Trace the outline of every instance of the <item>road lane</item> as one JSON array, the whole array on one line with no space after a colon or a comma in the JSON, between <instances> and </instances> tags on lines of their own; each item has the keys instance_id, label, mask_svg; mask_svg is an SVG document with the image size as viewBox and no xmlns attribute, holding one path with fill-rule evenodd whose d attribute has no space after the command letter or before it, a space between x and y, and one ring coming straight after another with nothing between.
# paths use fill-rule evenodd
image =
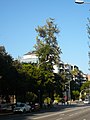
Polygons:
<instances>
[{"instance_id":1,"label":"road lane","mask_svg":"<svg viewBox=\"0 0 90 120\"><path fill-rule=\"evenodd\" d=\"M71 109L66 111L63 111L63 112L56 112L52 114L49 114L49 115L43 115L38 117L34 117L34 118L32 118L32 120L79 120L80 119L80 120L84 120L85 118L84 117L85 115L89 115L89 117L88 116L86 118L89 118L88 120L90 120L90 115L88 113L90 113L90 107L80 107L80 108L74 108L74 109ZM80 118L81 118L81 119Z\"/></svg>"}]
</instances>

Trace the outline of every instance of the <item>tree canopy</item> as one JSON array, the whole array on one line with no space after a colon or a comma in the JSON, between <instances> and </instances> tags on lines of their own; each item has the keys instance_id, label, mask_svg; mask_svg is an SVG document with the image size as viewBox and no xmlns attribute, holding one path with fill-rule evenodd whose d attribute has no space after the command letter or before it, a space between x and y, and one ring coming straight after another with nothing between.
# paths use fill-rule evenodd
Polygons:
<instances>
[{"instance_id":1,"label":"tree canopy","mask_svg":"<svg viewBox=\"0 0 90 120\"><path fill-rule=\"evenodd\" d=\"M52 66L56 65L59 66L60 60L61 49L60 48L57 41L57 37L56 37L59 33L60 32L57 26L54 22L54 19L50 18L46 20L46 24L43 26L39 26L35 29L38 35L37 34L36 40L37 42L35 46L37 57L38 55L39 61L39 68L44 70L44 78L42 80L46 81L44 82L44 86L45 84L48 90L49 89L48 91L51 92L53 87L54 87L53 85L55 81L54 72L53 73L54 67ZM50 89L51 87L51 91Z\"/></svg>"}]
</instances>

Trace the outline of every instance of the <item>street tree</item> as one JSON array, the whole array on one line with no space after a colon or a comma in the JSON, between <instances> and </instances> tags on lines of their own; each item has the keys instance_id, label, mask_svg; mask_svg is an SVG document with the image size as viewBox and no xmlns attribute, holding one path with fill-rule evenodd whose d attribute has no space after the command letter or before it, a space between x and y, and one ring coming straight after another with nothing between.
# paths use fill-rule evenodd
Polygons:
<instances>
[{"instance_id":1,"label":"street tree","mask_svg":"<svg viewBox=\"0 0 90 120\"><path fill-rule=\"evenodd\" d=\"M87 30L88 36L89 41L90 39L90 19L88 18ZM90 66L90 50L88 51L89 61L89 68ZM90 45L88 44L89 49L90 49ZM90 41L88 42L89 44L90 42ZM90 68L89 69L90 71Z\"/></svg>"},{"instance_id":2,"label":"street tree","mask_svg":"<svg viewBox=\"0 0 90 120\"><path fill-rule=\"evenodd\" d=\"M90 95L90 81L86 81L86 82L82 84L81 88L81 92L82 98L83 99L87 96L85 95Z\"/></svg>"},{"instance_id":3,"label":"street tree","mask_svg":"<svg viewBox=\"0 0 90 120\"><path fill-rule=\"evenodd\" d=\"M58 35L60 31L59 30L57 26L54 22L54 19L50 18L46 20L46 24L43 26L39 26L35 29L38 34L36 38L36 43L35 47L37 56L38 56L39 62L39 69L43 71L44 73L44 75L41 83L44 83L40 85L43 86L41 85L46 86L47 93L49 93L49 97L51 97L51 93L53 93L53 84L55 83L54 74L53 72L54 68L53 66L55 65L59 66L60 58L61 50L58 44L56 35Z\"/></svg>"},{"instance_id":4,"label":"street tree","mask_svg":"<svg viewBox=\"0 0 90 120\"><path fill-rule=\"evenodd\" d=\"M9 95L13 95L15 90L15 88L14 85L15 87L14 81L15 83L15 79L14 70L12 65L13 61L13 57L12 59L11 55L9 55L6 51L4 46L0 46L0 74L1 78L0 79L0 93L2 97L6 98L6 101L8 101L8 99Z\"/></svg>"},{"instance_id":5,"label":"street tree","mask_svg":"<svg viewBox=\"0 0 90 120\"><path fill-rule=\"evenodd\" d=\"M40 83L41 85L41 77L40 73L41 74L36 64L32 63L19 63L17 60L16 62L15 60L14 65L16 68L18 72L17 88L17 92L16 90L17 96L17 98L20 102L20 100L25 101L30 100L27 102L34 102L36 101L31 101L30 96L32 99L32 95L34 97L36 97L31 100L36 100L36 98L38 102L39 100L39 95L38 91L39 89L38 87Z\"/></svg>"},{"instance_id":6,"label":"street tree","mask_svg":"<svg viewBox=\"0 0 90 120\"><path fill-rule=\"evenodd\" d=\"M85 91L83 90L89 90L90 88L90 81L86 81L88 82L83 83L81 87L81 90Z\"/></svg>"}]
</instances>

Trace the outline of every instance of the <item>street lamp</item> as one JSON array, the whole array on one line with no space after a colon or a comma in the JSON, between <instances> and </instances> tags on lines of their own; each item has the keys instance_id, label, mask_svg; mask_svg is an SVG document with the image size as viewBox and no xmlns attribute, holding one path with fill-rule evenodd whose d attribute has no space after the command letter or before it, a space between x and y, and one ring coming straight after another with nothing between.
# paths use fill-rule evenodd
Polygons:
<instances>
[{"instance_id":1,"label":"street lamp","mask_svg":"<svg viewBox=\"0 0 90 120\"><path fill-rule=\"evenodd\" d=\"M75 0L75 3L80 4L90 4L90 2L85 2L82 0Z\"/></svg>"},{"instance_id":2,"label":"street lamp","mask_svg":"<svg viewBox=\"0 0 90 120\"><path fill-rule=\"evenodd\" d=\"M69 71L67 75L69 80L64 84L67 85L68 85L68 101L70 105L71 103L71 84L72 86L71 82L76 80L76 79L74 75L72 77L72 75Z\"/></svg>"},{"instance_id":3,"label":"street lamp","mask_svg":"<svg viewBox=\"0 0 90 120\"><path fill-rule=\"evenodd\" d=\"M75 0L75 3L79 4L83 4L85 2L81 0Z\"/></svg>"},{"instance_id":4,"label":"street lamp","mask_svg":"<svg viewBox=\"0 0 90 120\"><path fill-rule=\"evenodd\" d=\"M40 94L40 90L38 90L39 102L40 106L41 104Z\"/></svg>"}]
</instances>

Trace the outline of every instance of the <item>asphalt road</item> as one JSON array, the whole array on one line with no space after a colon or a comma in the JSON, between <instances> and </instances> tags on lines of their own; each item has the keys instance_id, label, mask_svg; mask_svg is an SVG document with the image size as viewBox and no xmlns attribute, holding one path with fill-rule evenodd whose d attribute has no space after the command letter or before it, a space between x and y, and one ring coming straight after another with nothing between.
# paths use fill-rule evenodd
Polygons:
<instances>
[{"instance_id":1,"label":"asphalt road","mask_svg":"<svg viewBox=\"0 0 90 120\"><path fill-rule=\"evenodd\" d=\"M66 109L61 109L63 110L59 109L46 112L45 111L36 113L19 114L4 116L1 117L0 115L0 120L90 120L90 105L86 106L84 106L72 107L69 108L68 106Z\"/></svg>"}]
</instances>

